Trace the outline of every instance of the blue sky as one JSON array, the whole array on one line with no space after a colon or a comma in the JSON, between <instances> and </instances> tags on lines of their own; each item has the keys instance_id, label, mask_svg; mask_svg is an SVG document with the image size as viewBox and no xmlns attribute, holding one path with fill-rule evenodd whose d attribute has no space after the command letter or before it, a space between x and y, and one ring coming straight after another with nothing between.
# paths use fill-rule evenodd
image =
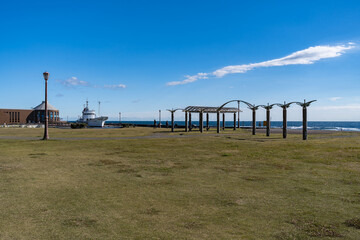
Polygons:
<instances>
[{"instance_id":1,"label":"blue sky","mask_svg":"<svg viewBox=\"0 0 360 240\"><path fill-rule=\"evenodd\" d=\"M0 108L32 108L43 100L44 83L42 72L50 72L49 89L49 102L59 109L62 118L76 119L80 114L84 103L88 98L91 108L98 110L97 101L101 101L101 114L116 120L120 111L124 120L151 120L157 117L159 108L164 111L163 119L170 117L164 110L191 105L201 105L218 106L231 99L240 99L256 104L263 104L286 101L319 100L309 108L309 120L351 120L356 121L360 119L360 54L358 50L360 42L360 1L158 1L2 1L0 11ZM301 110L295 106L289 110L289 120L301 120ZM273 109L272 120L281 120L281 109ZM250 120L250 110L243 109L242 120ZM266 112L260 109L258 119L263 120ZM214 74L216 70L225 70L226 74ZM183 114L176 113L176 119L183 120ZM280 59L290 55L290 63ZM192 82L186 83L190 76Z\"/></svg>"}]
</instances>

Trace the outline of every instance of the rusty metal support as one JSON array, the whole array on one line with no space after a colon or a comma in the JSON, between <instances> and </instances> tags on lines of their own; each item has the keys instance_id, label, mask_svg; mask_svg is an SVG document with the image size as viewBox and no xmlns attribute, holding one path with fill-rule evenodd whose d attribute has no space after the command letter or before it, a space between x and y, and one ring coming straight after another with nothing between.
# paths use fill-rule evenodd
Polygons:
<instances>
[{"instance_id":1,"label":"rusty metal support","mask_svg":"<svg viewBox=\"0 0 360 240\"><path fill-rule=\"evenodd\" d=\"M206 113L206 129L208 132L209 128L209 113Z\"/></svg>"},{"instance_id":2,"label":"rusty metal support","mask_svg":"<svg viewBox=\"0 0 360 240\"><path fill-rule=\"evenodd\" d=\"M307 140L307 107L305 106L303 106L303 140Z\"/></svg>"},{"instance_id":3,"label":"rusty metal support","mask_svg":"<svg viewBox=\"0 0 360 240\"><path fill-rule=\"evenodd\" d=\"M222 124L223 126L222 127L224 131L225 129L225 113L223 113L223 120Z\"/></svg>"},{"instance_id":4,"label":"rusty metal support","mask_svg":"<svg viewBox=\"0 0 360 240\"><path fill-rule=\"evenodd\" d=\"M234 119L233 126L233 130L236 130L236 113L234 113Z\"/></svg>"},{"instance_id":5,"label":"rusty metal support","mask_svg":"<svg viewBox=\"0 0 360 240\"><path fill-rule=\"evenodd\" d=\"M189 131L192 131L192 123L191 112L189 112Z\"/></svg>"},{"instance_id":6,"label":"rusty metal support","mask_svg":"<svg viewBox=\"0 0 360 240\"><path fill-rule=\"evenodd\" d=\"M256 110L254 107L252 110L252 135L255 135L256 133Z\"/></svg>"},{"instance_id":7,"label":"rusty metal support","mask_svg":"<svg viewBox=\"0 0 360 240\"><path fill-rule=\"evenodd\" d=\"M270 110L268 107L266 110L266 120L267 118L266 122L267 120L266 132L266 136L270 136L270 123L271 125L270 120Z\"/></svg>"},{"instance_id":8,"label":"rusty metal support","mask_svg":"<svg viewBox=\"0 0 360 240\"><path fill-rule=\"evenodd\" d=\"M283 107L283 137L284 139L287 138L287 108L285 107Z\"/></svg>"}]
</instances>

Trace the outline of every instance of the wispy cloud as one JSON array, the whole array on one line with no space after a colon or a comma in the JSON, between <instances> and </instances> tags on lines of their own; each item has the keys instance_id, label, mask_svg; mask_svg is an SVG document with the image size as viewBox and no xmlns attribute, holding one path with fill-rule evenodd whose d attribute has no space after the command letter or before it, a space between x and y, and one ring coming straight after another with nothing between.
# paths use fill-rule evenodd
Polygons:
<instances>
[{"instance_id":1,"label":"wispy cloud","mask_svg":"<svg viewBox=\"0 0 360 240\"><path fill-rule=\"evenodd\" d=\"M71 77L65 80L58 80L58 82L59 82L65 86L68 87L86 86L89 86L89 83L85 81L80 80L76 77Z\"/></svg>"},{"instance_id":2,"label":"wispy cloud","mask_svg":"<svg viewBox=\"0 0 360 240\"><path fill-rule=\"evenodd\" d=\"M207 76L210 74L206 73L199 73L197 74L192 76L186 75L186 79L182 81L178 81L168 82L167 85L169 86L180 85L194 82L200 79L206 79L210 78Z\"/></svg>"},{"instance_id":3,"label":"wispy cloud","mask_svg":"<svg viewBox=\"0 0 360 240\"><path fill-rule=\"evenodd\" d=\"M315 107L315 106L312 108L319 110L360 110L360 105L356 104L358 105L349 105L333 106L323 106Z\"/></svg>"},{"instance_id":4,"label":"wispy cloud","mask_svg":"<svg viewBox=\"0 0 360 240\"><path fill-rule=\"evenodd\" d=\"M299 51L293 53L287 56L280 58L262 62L239 65L232 65L228 66L218 69L213 72L209 73L199 73L195 75L189 76L185 76L186 80L169 82L167 84L168 86L181 85L189 83L194 82L200 79L207 79L210 77L216 77L220 78L225 76L229 74L240 73L245 73L256 68L267 67L281 66L292 65L297 65L312 64L322 59L332 58L340 56L346 52L346 51L355 47L355 44L350 42L346 45L324 46L320 46L310 47L306 49Z\"/></svg>"},{"instance_id":5,"label":"wispy cloud","mask_svg":"<svg viewBox=\"0 0 360 240\"><path fill-rule=\"evenodd\" d=\"M331 101L336 101L342 99L341 97L332 97L328 99Z\"/></svg>"},{"instance_id":6,"label":"wispy cloud","mask_svg":"<svg viewBox=\"0 0 360 240\"><path fill-rule=\"evenodd\" d=\"M115 89L126 88L126 85L122 84L106 85L106 84L102 86L94 85L93 85L86 81L80 80L76 77L71 77L65 80L57 80L57 82L58 82L65 86L69 88L75 88L80 86L87 87L98 88Z\"/></svg>"},{"instance_id":7,"label":"wispy cloud","mask_svg":"<svg viewBox=\"0 0 360 240\"><path fill-rule=\"evenodd\" d=\"M114 85L104 85L104 88L113 89L126 88L126 85L122 84L116 84Z\"/></svg>"}]
</instances>

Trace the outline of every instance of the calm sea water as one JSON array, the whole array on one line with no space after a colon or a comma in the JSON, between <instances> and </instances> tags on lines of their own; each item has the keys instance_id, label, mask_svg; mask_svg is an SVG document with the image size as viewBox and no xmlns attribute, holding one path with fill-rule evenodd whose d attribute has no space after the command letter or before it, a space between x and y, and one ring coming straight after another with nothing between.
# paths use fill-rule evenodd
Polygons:
<instances>
[{"instance_id":1,"label":"calm sea water","mask_svg":"<svg viewBox=\"0 0 360 240\"><path fill-rule=\"evenodd\" d=\"M360 122L343 122L331 121L327 122L319 121L308 121L308 129L319 130L345 131L360 131ZM288 121L288 129L302 129L302 121ZM153 121L122 121L122 123L136 124L147 125L153 125ZM271 121L271 128L282 128L282 121ZM251 121L240 121L240 126L249 127L251 126ZM180 126L184 126L185 122L183 121L175 121L175 125L176 124ZM228 127L232 127L234 122L230 121L226 121L225 124ZM209 124L212 127L216 127L216 121L210 121ZM200 122L194 121L191 123L198 126ZM108 121L105 123L120 123L117 121ZM257 126L264 123L261 121L257 122ZM162 125L166 125L166 121L161 121ZM167 122L171 125L171 120Z\"/></svg>"}]
</instances>

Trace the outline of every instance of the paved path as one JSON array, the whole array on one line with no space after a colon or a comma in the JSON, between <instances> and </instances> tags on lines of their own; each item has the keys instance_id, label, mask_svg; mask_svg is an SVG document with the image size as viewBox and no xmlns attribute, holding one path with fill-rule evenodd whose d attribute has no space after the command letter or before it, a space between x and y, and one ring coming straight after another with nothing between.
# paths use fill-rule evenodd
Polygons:
<instances>
[{"instance_id":1,"label":"paved path","mask_svg":"<svg viewBox=\"0 0 360 240\"><path fill-rule=\"evenodd\" d=\"M178 135L172 135L165 133L156 133L152 135L142 136L115 137L55 137L49 139L56 140L120 140L143 139L154 139L177 138L182 138L205 137L209 136L214 137L225 137L232 138L240 140L249 140L247 141L255 140L253 141L269 139L269 137L265 136L265 130L261 129L257 131L257 136L263 136L265 138L243 138L247 136L243 134L240 135L235 133L229 134L224 133L218 134L214 133L208 134L209 133L203 134L198 133L196 134L190 134L182 135L181 133ZM332 131L310 130L308 132L311 139L341 138L354 137L360 136L360 133L350 132L353 134L343 135L328 135L337 132ZM0 141L1 139L8 140L39 140L42 138L35 137L13 136L0 136ZM302 134L302 130L289 130L287 134L295 134L299 135ZM272 133L281 133L281 129L272 129ZM280 140L283 138L270 138L271 140ZM316 136L312 137L311 134L321 134L321 136ZM239 136L242 139L238 139ZM249 132L249 137L251 133Z\"/></svg>"}]
</instances>

